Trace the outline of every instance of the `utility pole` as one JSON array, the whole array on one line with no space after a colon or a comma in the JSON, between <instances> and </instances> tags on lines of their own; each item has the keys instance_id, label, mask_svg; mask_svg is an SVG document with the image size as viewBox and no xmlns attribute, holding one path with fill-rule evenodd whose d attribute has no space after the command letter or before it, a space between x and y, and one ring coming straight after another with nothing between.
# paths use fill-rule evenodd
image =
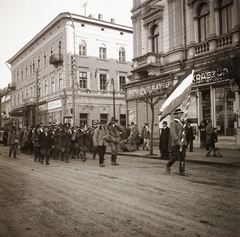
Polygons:
<instances>
[{"instance_id":1,"label":"utility pole","mask_svg":"<svg viewBox=\"0 0 240 237\"><path fill-rule=\"evenodd\" d=\"M111 83L113 87L113 116L116 120L115 106L115 91L114 80L115 79L111 78Z\"/></svg>"},{"instance_id":2,"label":"utility pole","mask_svg":"<svg viewBox=\"0 0 240 237\"><path fill-rule=\"evenodd\" d=\"M76 72L76 66L75 55L72 55L71 58L71 68L72 84L72 108L73 122L73 126L75 123L75 88Z\"/></svg>"},{"instance_id":3,"label":"utility pole","mask_svg":"<svg viewBox=\"0 0 240 237\"><path fill-rule=\"evenodd\" d=\"M73 31L73 50L74 52L72 56L71 54L71 69L72 85L72 110L73 120L73 124L74 126L76 122L75 115L75 94L76 70L76 38L76 31L75 26L71 12L70 14L69 12L72 23Z\"/></svg>"},{"instance_id":4,"label":"utility pole","mask_svg":"<svg viewBox=\"0 0 240 237\"><path fill-rule=\"evenodd\" d=\"M37 124L35 124L36 126L39 122L39 73L37 68L36 71L36 112L35 123Z\"/></svg>"}]
</instances>

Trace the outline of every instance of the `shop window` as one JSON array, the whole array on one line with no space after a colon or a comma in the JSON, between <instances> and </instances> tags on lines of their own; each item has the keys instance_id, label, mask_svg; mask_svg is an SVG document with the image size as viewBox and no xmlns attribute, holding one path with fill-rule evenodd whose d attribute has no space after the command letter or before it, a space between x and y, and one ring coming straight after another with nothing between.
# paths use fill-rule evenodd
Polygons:
<instances>
[{"instance_id":1,"label":"shop window","mask_svg":"<svg viewBox=\"0 0 240 237\"><path fill-rule=\"evenodd\" d=\"M218 133L221 135L230 136L234 136L234 123L236 120L236 118L234 110L234 101L228 99L228 95L230 90L229 88L216 88L215 91L216 114L216 124L218 128Z\"/></svg>"},{"instance_id":2,"label":"shop window","mask_svg":"<svg viewBox=\"0 0 240 237\"><path fill-rule=\"evenodd\" d=\"M83 126L87 125L88 121L88 114L86 113L80 113L80 127L85 127Z\"/></svg>"},{"instance_id":3,"label":"shop window","mask_svg":"<svg viewBox=\"0 0 240 237\"><path fill-rule=\"evenodd\" d=\"M108 120L108 114L100 114L100 122L106 124L107 124Z\"/></svg>"},{"instance_id":4,"label":"shop window","mask_svg":"<svg viewBox=\"0 0 240 237\"><path fill-rule=\"evenodd\" d=\"M206 40L209 36L209 13L210 13L208 4L204 3L202 4L201 4L198 10L198 28L199 38L199 42L202 42Z\"/></svg>"}]
</instances>

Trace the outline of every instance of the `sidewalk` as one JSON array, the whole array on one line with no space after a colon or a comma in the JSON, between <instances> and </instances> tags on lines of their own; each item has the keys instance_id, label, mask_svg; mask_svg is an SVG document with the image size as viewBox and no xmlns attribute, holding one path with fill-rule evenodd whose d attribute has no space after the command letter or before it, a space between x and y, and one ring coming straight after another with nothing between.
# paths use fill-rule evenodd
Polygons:
<instances>
[{"instance_id":1,"label":"sidewalk","mask_svg":"<svg viewBox=\"0 0 240 237\"><path fill-rule=\"evenodd\" d=\"M194 152L191 152L187 151L186 160L186 162L190 163L194 163L212 165L217 165L240 168L240 150L230 150L223 149L225 150L220 150L221 155L222 153L222 158L216 157L206 157L206 153L207 153L205 149L195 148L194 147ZM150 151L146 151L140 150L132 152L119 152L118 155L121 156L129 156L142 158L155 159L159 159L160 161L160 153L158 147L154 147L153 150L153 155L150 155ZM4 147L1 143L0 146L0 154L5 155L9 154L8 153L9 147ZM106 153L110 155L110 148L108 145Z\"/></svg>"},{"instance_id":2,"label":"sidewalk","mask_svg":"<svg viewBox=\"0 0 240 237\"><path fill-rule=\"evenodd\" d=\"M222 157L221 158L217 157L212 157L211 153L211 157L206 157L206 155L207 151L205 149L201 148L194 148L194 152L191 152L187 151L186 160L186 162L191 163L207 164L212 165L219 165L233 167L239 167L240 169L240 150L219 150L222 155ZM146 151L140 150L132 152L120 152L118 153L119 155L139 157L139 158L143 158L160 159L160 152L158 148L159 147L153 147L153 155L150 155L150 151ZM110 153L110 149L111 148L107 147L107 153Z\"/></svg>"}]
</instances>

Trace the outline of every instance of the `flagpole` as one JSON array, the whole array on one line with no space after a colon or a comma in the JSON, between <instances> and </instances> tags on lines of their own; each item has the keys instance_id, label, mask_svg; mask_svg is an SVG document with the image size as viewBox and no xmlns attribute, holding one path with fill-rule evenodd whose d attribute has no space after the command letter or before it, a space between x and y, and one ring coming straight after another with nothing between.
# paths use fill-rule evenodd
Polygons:
<instances>
[{"instance_id":1,"label":"flagpole","mask_svg":"<svg viewBox=\"0 0 240 237\"><path fill-rule=\"evenodd\" d=\"M185 114L184 121L182 136L181 143L184 141L184 137L186 134L186 126L188 115L189 106L190 102L191 94L190 96L191 92L192 91L190 91L187 98L187 102ZM182 144L180 147L180 151L182 151Z\"/></svg>"}]
</instances>

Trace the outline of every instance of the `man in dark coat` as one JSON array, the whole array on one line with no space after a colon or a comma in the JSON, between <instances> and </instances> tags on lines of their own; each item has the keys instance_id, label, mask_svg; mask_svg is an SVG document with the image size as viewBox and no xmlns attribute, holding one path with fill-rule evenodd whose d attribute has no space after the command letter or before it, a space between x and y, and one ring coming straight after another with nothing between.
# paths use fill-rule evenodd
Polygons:
<instances>
[{"instance_id":1,"label":"man in dark coat","mask_svg":"<svg viewBox=\"0 0 240 237\"><path fill-rule=\"evenodd\" d=\"M53 147L53 139L52 135L49 131L49 130L48 126L44 126L44 131L39 134L39 142L41 157L42 159L41 164L43 164L44 158L46 155L46 165L50 165L49 160L51 150Z\"/></svg>"},{"instance_id":2,"label":"man in dark coat","mask_svg":"<svg viewBox=\"0 0 240 237\"><path fill-rule=\"evenodd\" d=\"M169 139L170 129L167 125L167 121L163 121L162 126L163 124L163 129L162 127L159 141L159 147L162 160L163 159L168 159L169 157L169 148L168 150L169 144Z\"/></svg>"},{"instance_id":3,"label":"man in dark coat","mask_svg":"<svg viewBox=\"0 0 240 237\"><path fill-rule=\"evenodd\" d=\"M59 134L60 139L59 141L61 152L61 161L65 160L65 163L71 163L69 162L69 158L71 147L71 139L72 133L71 128L65 124L63 125L63 129Z\"/></svg>"},{"instance_id":4,"label":"man in dark coat","mask_svg":"<svg viewBox=\"0 0 240 237\"><path fill-rule=\"evenodd\" d=\"M186 132L187 147L187 149L189 145L189 151L192 152L193 152L193 141L195 138L193 131L193 127L191 126L189 122L187 122L185 130Z\"/></svg>"}]
</instances>

